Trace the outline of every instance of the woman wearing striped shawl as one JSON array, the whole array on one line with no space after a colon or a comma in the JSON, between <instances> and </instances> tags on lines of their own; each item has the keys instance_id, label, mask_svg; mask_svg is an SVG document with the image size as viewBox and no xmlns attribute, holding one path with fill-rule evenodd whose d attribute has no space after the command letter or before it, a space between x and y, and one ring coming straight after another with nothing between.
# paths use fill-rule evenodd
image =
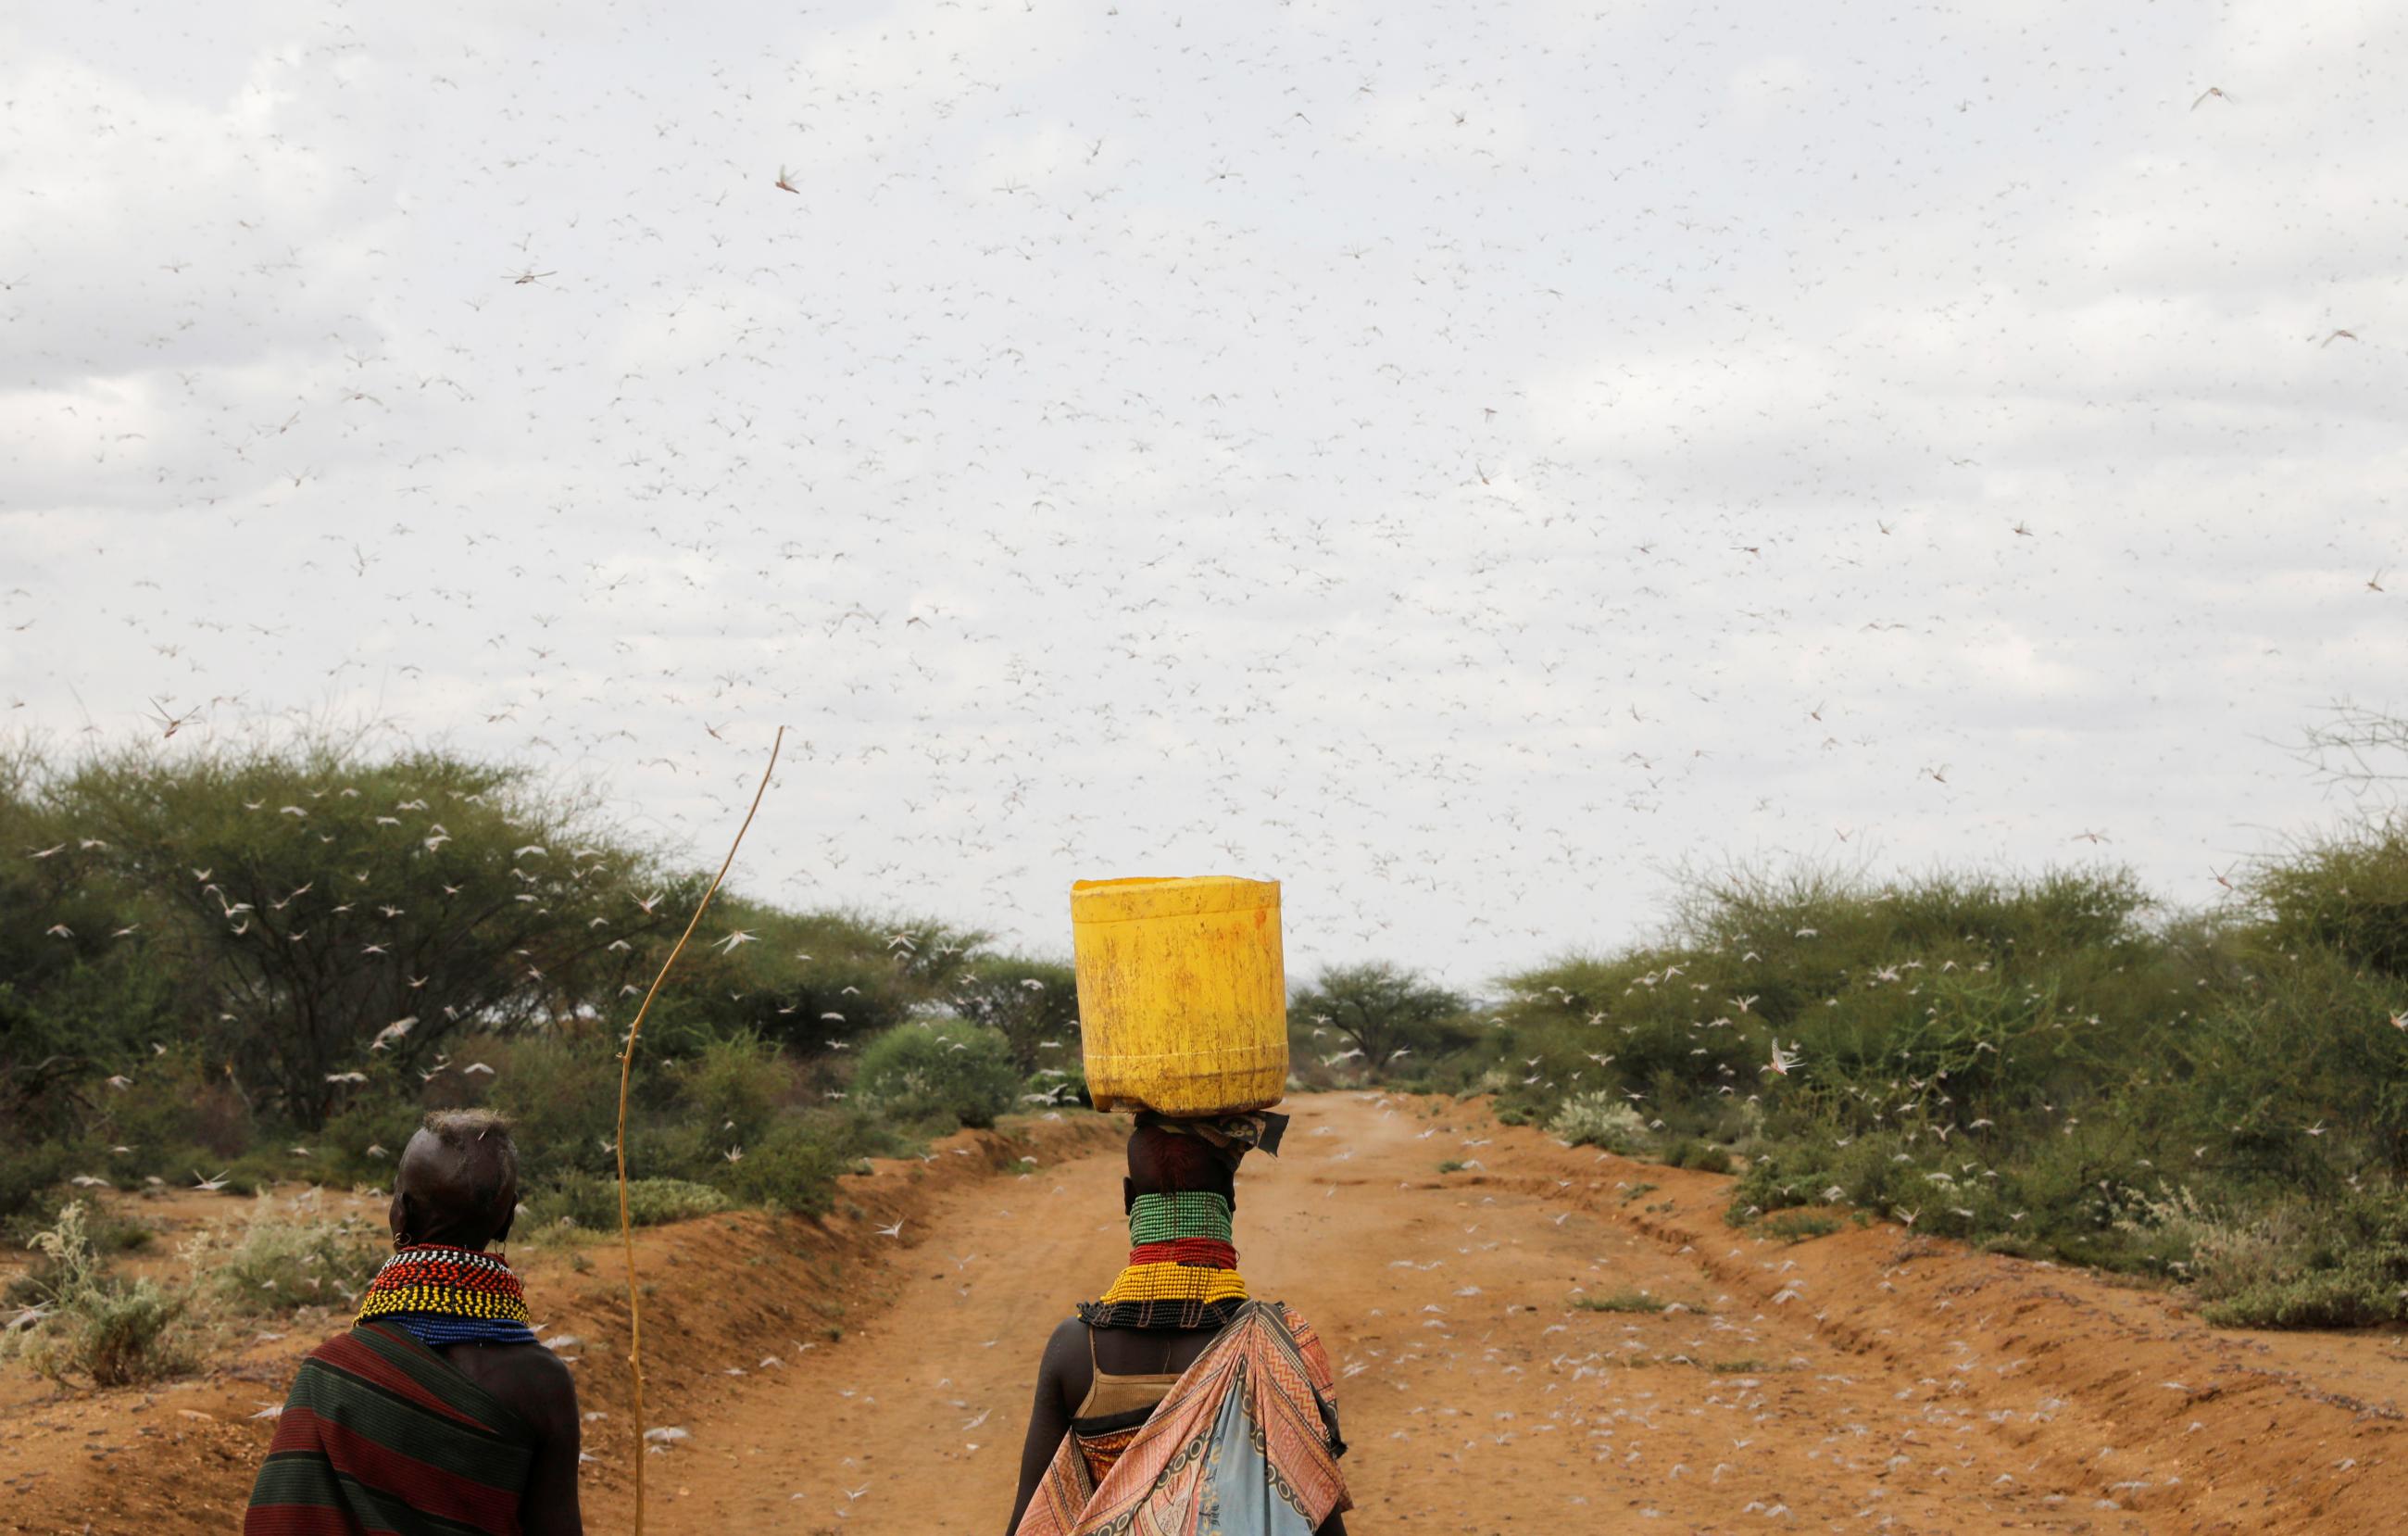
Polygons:
<instances>
[{"instance_id":1,"label":"woman wearing striped shawl","mask_svg":"<svg viewBox=\"0 0 2408 1536\"><path fill-rule=\"evenodd\" d=\"M1294 1309L1251 1298L1237 1267L1231 1225L1234 1169L1246 1149L1275 1152L1286 1117L1268 1114L1175 1121L1142 1113L1130 1139L1125 1197L1132 1234L1128 1265L1103 1296L1055 1328L1042 1359L1010 1531L1022 1536L1344 1536L1342 1514L1352 1503L1337 1457L1342 1455L1329 1360L1312 1329Z\"/></svg>"},{"instance_id":2,"label":"woman wearing striped shawl","mask_svg":"<svg viewBox=\"0 0 2408 1536\"><path fill-rule=\"evenodd\" d=\"M523 1294L506 1261L483 1250L508 1236L517 1200L517 1161L506 1121L487 1111L432 1113L402 1154L390 1216L396 1250L369 1286L351 1331L317 1348L302 1365L255 1485L244 1526L246 1536L582 1536L577 1485L580 1423L569 1371L530 1330Z\"/></svg>"}]
</instances>

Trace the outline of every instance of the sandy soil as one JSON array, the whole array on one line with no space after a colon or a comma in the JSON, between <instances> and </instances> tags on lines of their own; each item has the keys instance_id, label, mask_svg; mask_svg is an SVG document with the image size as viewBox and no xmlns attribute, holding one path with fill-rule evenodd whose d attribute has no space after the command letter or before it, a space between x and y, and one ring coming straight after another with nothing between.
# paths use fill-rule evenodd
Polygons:
<instances>
[{"instance_id":1,"label":"sandy soil","mask_svg":"<svg viewBox=\"0 0 2408 1536\"><path fill-rule=\"evenodd\" d=\"M1257 1293L1287 1299L1315 1317L1338 1360L1360 1533L1807 1530L2376 1533L2401 1529L2408 1354L2399 1335L2252 1335L2207 1330L2172 1297L1874 1226L1789 1245L1737 1234L1720 1220L1727 1181L1570 1149L1444 1101L1333 1095L1297 1099L1286 1156L1250 1165L1240 1190L1240 1261ZM1069 1302L1106 1284L1123 1256L1116 1142L1085 1117L1031 1127L1031 1141L973 1137L847 1185L852 1213L819 1224L718 1217L645 1234L652 1420L687 1435L648 1459L650 1529L990 1533L1004 1527L1037 1351ZM0 1530L228 1530L270 1427L242 1415L278 1395L297 1341L256 1348L213 1378L158 1392L39 1396L22 1381L0 1383ZM573 1334L594 1435L587 1507L592 1529L628 1529L630 1481L615 1254L596 1249L523 1262L538 1313ZM1663 1313L1589 1310L1577 1303L1635 1291L1673 1303Z\"/></svg>"}]
</instances>

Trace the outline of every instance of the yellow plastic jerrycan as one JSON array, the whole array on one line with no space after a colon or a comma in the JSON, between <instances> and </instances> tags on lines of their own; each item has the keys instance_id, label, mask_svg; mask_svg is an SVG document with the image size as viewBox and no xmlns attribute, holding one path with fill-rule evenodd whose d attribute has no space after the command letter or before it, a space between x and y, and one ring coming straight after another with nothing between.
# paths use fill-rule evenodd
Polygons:
<instances>
[{"instance_id":1,"label":"yellow plastic jerrycan","mask_svg":"<svg viewBox=\"0 0 2408 1536\"><path fill-rule=\"evenodd\" d=\"M1077 882L1072 886L1071 908L1084 1064L1090 1093L1098 1110L1148 1108L1172 1116L1237 1112L1273 1105L1283 1098L1289 1065L1279 883L1222 877Z\"/></svg>"}]
</instances>

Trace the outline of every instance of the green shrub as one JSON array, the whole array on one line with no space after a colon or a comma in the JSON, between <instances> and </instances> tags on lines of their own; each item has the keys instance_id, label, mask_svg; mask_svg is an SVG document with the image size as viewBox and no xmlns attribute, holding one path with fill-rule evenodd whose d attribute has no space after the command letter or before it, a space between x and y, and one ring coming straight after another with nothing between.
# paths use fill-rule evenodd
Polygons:
<instances>
[{"instance_id":1,"label":"green shrub","mask_svg":"<svg viewBox=\"0 0 2408 1536\"><path fill-rule=\"evenodd\" d=\"M224 1162L250 1148L259 1131L247 1101L228 1082L222 1069L211 1069L195 1047L180 1041L156 1056L149 1053L128 1071L129 1085L105 1094L99 1101L108 1141L133 1147L132 1165L137 1171L174 1176L175 1163L196 1155Z\"/></svg>"},{"instance_id":2,"label":"green shrub","mask_svg":"<svg viewBox=\"0 0 2408 1536\"><path fill-rule=\"evenodd\" d=\"M1625 1288L1609 1294L1584 1294L1574 1298L1571 1304L1577 1309L1595 1312L1619 1313L1658 1313L1666 1310L1670 1302L1633 1288Z\"/></svg>"},{"instance_id":3,"label":"green shrub","mask_svg":"<svg viewBox=\"0 0 2408 1536\"><path fill-rule=\"evenodd\" d=\"M1016 1068L1025 1075L1076 1060L1079 1050L1077 979L1071 967L1062 962L1007 955L979 955L955 980L949 1004L964 1019L997 1029L1009 1042Z\"/></svg>"},{"instance_id":4,"label":"green shrub","mask_svg":"<svg viewBox=\"0 0 2408 1536\"><path fill-rule=\"evenodd\" d=\"M1675 1168L1691 1169L1716 1173L1730 1173L1735 1166L1731 1154L1726 1147L1690 1138L1684 1138L1672 1143L1662 1160Z\"/></svg>"},{"instance_id":5,"label":"green shrub","mask_svg":"<svg viewBox=\"0 0 2408 1536\"><path fill-rule=\"evenodd\" d=\"M2205 1301L2201 1314L2218 1326L2270 1328L2348 1328L2408 1322L2408 1188L2369 1186L2327 1203L2288 1203L2249 1223L2211 1223L2193 1237L2197 1292Z\"/></svg>"},{"instance_id":6,"label":"green shrub","mask_svg":"<svg viewBox=\"0 0 2408 1536\"><path fill-rule=\"evenodd\" d=\"M621 1220L617 1182L598 1175L572 1173L530 1195L524 1201L527 1210L520 1219L530 1238L563 1227L615 1232ZM638 1178L628 1181L628 1218L634 1226L657 1225L712 1213L728 1208L727 1197L710 1185L674 1178Z\"/></svg>"},{"instance_id":7,"label":"green shrub","mask_svg":"<svg viewBox=\"0 0 2408 1536\"><path fill-rule=\"evenodd\" d=\"M390 1245L389 1233L354 1214L332 1219L314 1214L315 1201L307 1197L291 1201L262 1194L237 1236L228 1242L196 1250L193 1255L202 1291L240 1316L278 1313L310 1305L340 1305L365 1288Z\"/></svg>"},{"instance_id":8,"label":"green shrub","mask_svg":"<svg viewBox=\"0 0 2408 1536\"><path fill-rule=\"evenodd\" d=\"M596 1035L545 1034L509 1041L497 1069L488 1098L489 1104L511 1117L513 1141L520 1153L523 1183L530 1185L573 1171L599 1173L614 1170L620 1061L609 1041ZM658 1074L638 1073L639 1083Z\"/></svg>"},{"instance_id":9,"label":"green shrub","mask_svg":"<svg viewBox=\"0 0 2408 1536\"><path fill-rule=\"evenodd\" d=\"M48 1200L88 1161L89 1146L59 1141L19 1142L13 1135L0 1136L0 1222L14 1225L27 1216L56 1209ZM31 1238L30 1229L11 1234L22 1242Z\"/></svg>"},{"instance_id":10,"label":"green shrub","mask_svg":"<svg viewBox=\"0 0 2408 1536\"><path fill-rule=\"evenodd\" d=\"M1649 1137L1644 1120L1621 1095L1600 1090L1566 1098L1547 1123L1549 1131L1573 1145L1594 1145L1617 1154L1631 1155L1644 1144Z\"/></svg>"},{"instance_id":11,"label":"green shrub","mask_svg":"<svg viewBox=\"0 0 2408 1536\"><path fill-rule=\"evenodd\" d=\"M17 1306L58 1308L100 1286L106 1270L103 1256L91 1236L89 1208L81 1200L70 1200L59 1209L50 1226L30 1233L27 1244L36 1256L32 1267L11 1283L7 1299Z\"/></svg>"},{"instance_id":12,"label":"green shrub","mask_svg":"<svg viewBox=\"0 0 2408 1536\"><path fill-rule=\"evenodd\" d=\"M146 1279L98 1292L68 1313L64 1333L35 1364L45 1374L63 1381L65 1369L79 1370L101 1387L140 1385L184 1373L195 1368L197 1357L179 1326L186 1310L186 1299L165 1293Z\"/></svg>"},{"instance_id":13,"label":"green shrub","mask_svg":"<svg viewBox=\"0 0 2408 1536\"><path fill-rule=\"evenodd\" d=\"M695 1119L638 1122L629 1130L629 1170L646 1178L670 1178L694 1183L711 1183L727 1164L726 1154L736 1148L728 1131ZM615 1169L606 1165L605 1178L615 1178Z\"/></svg>"},{"instance_id":14,"label":"green shrub","mask_svg":"<svg viewBox=\"0 0 2408 1536\"><path fill-rule=\"evenodd\" d=\"M910 1125L991 1127L997 1116L1013 1108L1023 1086L1006 1041L997 1032L973 1024L907 1024L877 1038L864 1051L853 1091L867 1103Z\"/></svg>"},{"instance_id":15,"label":"green shrub","mask_svg":"<svg viewBox=\"0 0 2408 1536\"><path fill-rule=\"evenodd\" d=\"M690 1120L703 1127L707 1136L730 1147L749 1147L766 1132L781 1101L793 1087L793 1069L773 1045L748 1030L709 1041L676 1068L678 1103Z\"/></svg>"},{"instance_id":16,"label":"green shrub","mask_svg":"<svg viewBox=\"0 0 2408 1536\"><path fill-rule=\"evenodd\" d=\"M827 1210L837 1176L850 1164L840 1149L795 1122L781 1125L746 1150L741 1159L730 1165L718 1180L721 1188L743 1203L793 1213L816 1214Z\"/></svg>"},{"instance_id":17,"label":"green shrub","mask_svg":"<svg viewBox=\"0 0 2408 1536\"><path fill-rule=\"evenodd\" d=\"M672 1178L650 1178L631 1181L628 1191L630 1220L634 1225L649 1226L688 1219L725 1210L728 1203L724 1194L710 1185Z\"/></svg>"},{"instance_id":18,"label":"green shrub","mask_svg":"<svg viewBox=\"0 0 2408 1536\"><path fill-rule=\"evenodd\" d=\"M1030 1073L1020 1098L1021 1104L1039 1110L1077 1106L1093 1108L1093 1100L1084 1069L1084 1060L1076 1033L1068 1035L1059 1048L1054 1048L1050 1042L1041 1042L1038 1055L1048 1061Z\"/></svg>"},{"instance_id":19,"label":"green shrub","mask_svg":"<svg viewBox=\"0 0 2408 1536\"><path fill-rule=\"evenodd\" d=\"M331 1117L313 1141L319 1155L321 1174L330 1182L349 1185L389 1186L402 1152L426 1113L418 1105L390 1097L360 1098Z\"/></svg>"},{"instance_id":20,"label":"green shrub","mask_svg":"<svg viewBox=\"0 0 2408 1536\"><path fill-rule=\"evenodd\" d=\"M2408 977L2408 817L2395 815L2338 830L2298 845L2286 856L2263 861L2248 879L2249 895L2269 915L2272 939L2284 950L2330 949L2355 964L2395 977Z\"/></svg>"},{"instance_id":21,"label":"green shrub","mask_svg":"<svg viewBox=\"0 0 2408 1536\"><path fill-rule=\"evenodd\" d=\"M1842 1223L1830 1217L1801 1211L1784 1211L1767 1218L1762 1225L1764 1234L1793 1244L1834 1233L1841 1229Z\"/></svg>"},{"instance_id":22,"label":"green shrub","mask_svg":"<svg viewBox=\"0 0 2408 1536\"><path fill-rule=\"evenodd\" d=\"M158 1229L139 1219L105 1204L93 1209L87 1218L92 1242L96 1251L106 1256L136 1252L150 1248L158 1236Z\"/></svg>"},{"instance_id":23,"label":"green shrub","mask_svg":"<svg viewBox=\"0 0 2408 1536\"><path fill-rule=\"evenodd\" d=\"M36 1316L6 1337L34 1371L62 1384L78 1372L103 1387L143 1384L192 1370L195 1358L182 1327L188 1299L168 1294L146 1279L126 1286L106 1276L100 1254L92 1242L83 1203L70 1200L52 1227L36 1235L33 1245L40 1258L22 1295Z\"/></svg>"}]
</instances>

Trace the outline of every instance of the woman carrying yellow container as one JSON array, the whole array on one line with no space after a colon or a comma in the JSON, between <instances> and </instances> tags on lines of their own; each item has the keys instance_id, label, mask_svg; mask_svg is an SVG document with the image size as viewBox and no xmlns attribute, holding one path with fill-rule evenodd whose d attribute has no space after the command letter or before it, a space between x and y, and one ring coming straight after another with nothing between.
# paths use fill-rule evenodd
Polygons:
<instances>
[{"instance_id":1,"label":"woman carrying yellow container","mask_svg":"<svg viewBox=\"0 0 2408 1536\"><path fill-rule=\"evenodd\" d=\"M1010 1529L1014 1536L1086 1536L1102 1530L1176 1530L1200 1536L1343 1536L1342 1511L1353 1506L1338 1459L1343 1454L1328 1358L1312 1328L1293 1308L1251 1297L1238 1266L1232 1226L1235 1169L1247 1151L1276 1152L1287 1117L1267 1112L1283 1094L1288 1061L1278 884L1225 878L1079 882L1071 897L1085 1071L1096 1107L1134 1111L1123 1199L1132 1235L1128 1264L1110 1286L1057 1327L1043 1352Z\"/></svg>"}]
</instances>

